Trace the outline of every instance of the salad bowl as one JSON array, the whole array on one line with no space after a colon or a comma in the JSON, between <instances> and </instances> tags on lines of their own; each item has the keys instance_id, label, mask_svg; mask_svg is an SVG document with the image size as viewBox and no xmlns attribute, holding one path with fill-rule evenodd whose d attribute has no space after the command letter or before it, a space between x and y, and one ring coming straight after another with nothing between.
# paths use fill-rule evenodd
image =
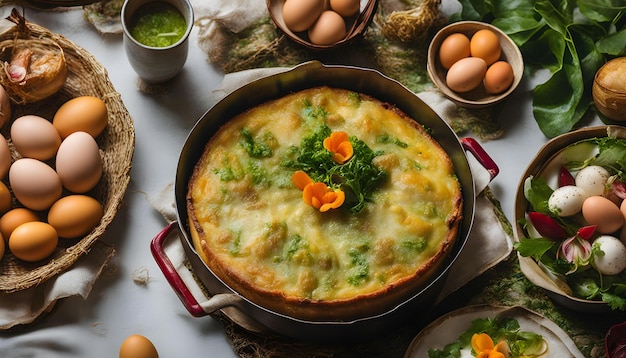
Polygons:
<instances>
[{"instance_id":1,"label":"salad bowl","mask_svg":"<svg viewBox=\"0 0 626 358\"><path fill-rule=\"evenodd\" d=\"M621 158L626 157L626 128L611 125L583 128L555 137L543 146L529 164L518 185L515 201L515 247L523 274L535 285L544 289L550 298L558 304L579 312L602 313L626 310L626 298L617 296L614 291L617 284L625 284L625 272L608 274L601 267L600 257L614 254L606 249L606 254L593 244L599 236L614 236L619 246L620 236L624 237L625 230L619 229L609 235L597 231L597 225L588 224L581 213L569 216L558 215L548 203L547 198L553 191L564 185L560 176L562 168L572 168L574 163L580 164L578 168L570 169L573 178L582 167L594 164L593 160L599 156L598 152L601 145L605 154L612 150ZM557 238L550 238L549 229L559 229L553 223L558 223L564 231L564 236ZM617 265L626 265L626 256L621 255L616 258ZM572 252L567 245L570 239L580 244ZM543 216L543 220L529 217L531 212L536 215ZM543 251L537 248L542 244L552 247ZM588 235L581 234L581 230L588 229ZM617 177L614 167L609 170ZM623 162L622 158L613 162Z\"/></svg>"}]
</instances>

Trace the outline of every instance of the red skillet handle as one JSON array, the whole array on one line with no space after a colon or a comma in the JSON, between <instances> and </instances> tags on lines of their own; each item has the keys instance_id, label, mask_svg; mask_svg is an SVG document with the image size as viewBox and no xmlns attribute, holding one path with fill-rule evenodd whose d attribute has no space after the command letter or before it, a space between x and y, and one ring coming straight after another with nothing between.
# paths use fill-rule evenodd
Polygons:
<instances>
[{"instance_id":1,"label":"red skillet handle","mask_svg":"<svg viewBox=\"0 0 626 358\"><path fill-rule=\"evenodd\" d=\"M171 261L165 252L164 248L164 244L172 232L177 229L177 222L171 223L155 236L151 243L150 248L153 256L157 264L163 273L165 277L183 304L193 317L198 317L209 315L208 314L197 301L174 267Z\"/></svg>"},{"instance_id":2,"label":"red skillet handle","mask_svg":"<svg viewBox=\"0 0 626 358\"><path fill-rule=\"evenodd\" d=\"M484 168L489 172L492 181L499 173L499 169L497 165L489 155L475 139L471 138L462 138L461 141L462 146L468 151L471 152Z\"/></svg>"}]
</instances>

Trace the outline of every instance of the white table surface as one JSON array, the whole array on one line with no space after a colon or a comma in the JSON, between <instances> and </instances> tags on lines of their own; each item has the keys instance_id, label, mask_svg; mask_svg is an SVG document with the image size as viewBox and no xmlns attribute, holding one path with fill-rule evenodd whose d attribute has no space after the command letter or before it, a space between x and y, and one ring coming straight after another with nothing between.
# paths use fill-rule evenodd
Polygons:
<instances>
[{"instance_id":1,"label":"white table surface","mask_svg":"<svg viewBox=\"0 0 626 358\"><path fill-rule=\"evenodd\" d=\"M94 55L108 71L110 79L122 98L134 121L137 136L130 183L121 208L102 240L116 248L116 255L94 287L88 299L74 297L63 300L52 313L36 324L27 327L0 333L0 358L23 357L117 357L121 342L128 336L136 333L144 335L153 341L161 357L236 357L225 335L221 323L209 317L194 318L185 309L163 276L150 254L149 242L167 224L148 202L147 196L155 194L174 179L178 157L186 136L194 123L209 107L209 94L221 84L222 75L208 60L198 46L196 30L191 35L189 57L183 70L166 94L147 94L138 89L136 76L124 54L121 35L102 36L84 19L82 9L76 8L61 12L41 11L27 8L27 19L65 36ZM490 185L501 202L506 215L512 220L515 191L523 171L536 152L547 140L532 117L531 98L532 81L524 80L508 105L509 109L502 119L505 135L499 139L483 143L485 149L500 167L500 174ZM147 285L137 285L132 278L133 272L143 268L148 269L150 280ZM7 17L12 7L0 7L0 16ZM593 124L601 124L596 117Z\"/></svg>"}]
</instances>

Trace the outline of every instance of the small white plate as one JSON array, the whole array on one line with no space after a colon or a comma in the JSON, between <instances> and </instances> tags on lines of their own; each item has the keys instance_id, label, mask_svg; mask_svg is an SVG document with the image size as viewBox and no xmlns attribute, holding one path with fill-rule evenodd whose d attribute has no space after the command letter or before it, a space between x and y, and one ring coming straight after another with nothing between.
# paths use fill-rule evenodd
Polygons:
<instances>
[{"instance_id":1,"label":"small white plate","mask_svg":"<svg viewBox=\"0 0 626 358\"><path fill-rule=\"evenodd\" d=\"M405 358L427 358L429 349L442 349L448 344L457 340L459 336L469 328L473 320L481 318L497 318L506 317L515 319L519 322L520 330L531 332L542 335L548 344L548 350L540 357L560 357L585 358L574 343L562 329L550 320L521 306L507 307L502 307L486 305L477 305L462 308L451 312L437 319L427 326L414 338L405 354ZM471 357L469 346L467 350L468 355L461 355Z\"/></svg>"}]
</instances>

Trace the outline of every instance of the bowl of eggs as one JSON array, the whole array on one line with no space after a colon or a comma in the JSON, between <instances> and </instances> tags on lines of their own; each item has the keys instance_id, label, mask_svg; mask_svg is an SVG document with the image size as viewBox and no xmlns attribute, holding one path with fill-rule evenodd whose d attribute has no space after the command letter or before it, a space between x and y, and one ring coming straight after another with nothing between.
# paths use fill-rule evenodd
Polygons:
<instances>
[{"instance_id":1,"label":"bowl of eggs","mask_svg":"<svg viewBox=\"0 0 626 358\"><path fill-rule=\"evenodd\" d=\"M468 108L481 108L493 105L502 101L510 95L520 83L524 69L523 58L519 49L512 39L498 28L490 24L476 21L461 21L446 26L436 33L428 47L427 68L429 76L438 89L448 98L460 106Z\"/></svg>"},{"instance_id":2,"label":"bowl of eggs","mask_svg":"<svg viewBox=\"0 0 626 358\"><path fill-rule=\"evenodd\" d=\"M551 139L540 149L523 174L518 186L515 202L515 247L522 272L533 284L544 289L555 302L574 310L583 312L606 313L615 310L625 310L626 295L621 287L626 283L626 173L623 159L626 155L626 129L621 126L610 125L582 128Z\"/></svg>"},{"instance_id":3,"label":"bowl of eggs","mask_svg":"<svg viewBox=\"0 0 626 358\"><path fill-rule=\"evenodd\" d=\"M378 4L378 0L267 0L267 5L271 19L284 34L295 42L309 49L316 50L326 50L335 48L350 42L364 33L373 18Z\"/></svg>"}]
</instances>

